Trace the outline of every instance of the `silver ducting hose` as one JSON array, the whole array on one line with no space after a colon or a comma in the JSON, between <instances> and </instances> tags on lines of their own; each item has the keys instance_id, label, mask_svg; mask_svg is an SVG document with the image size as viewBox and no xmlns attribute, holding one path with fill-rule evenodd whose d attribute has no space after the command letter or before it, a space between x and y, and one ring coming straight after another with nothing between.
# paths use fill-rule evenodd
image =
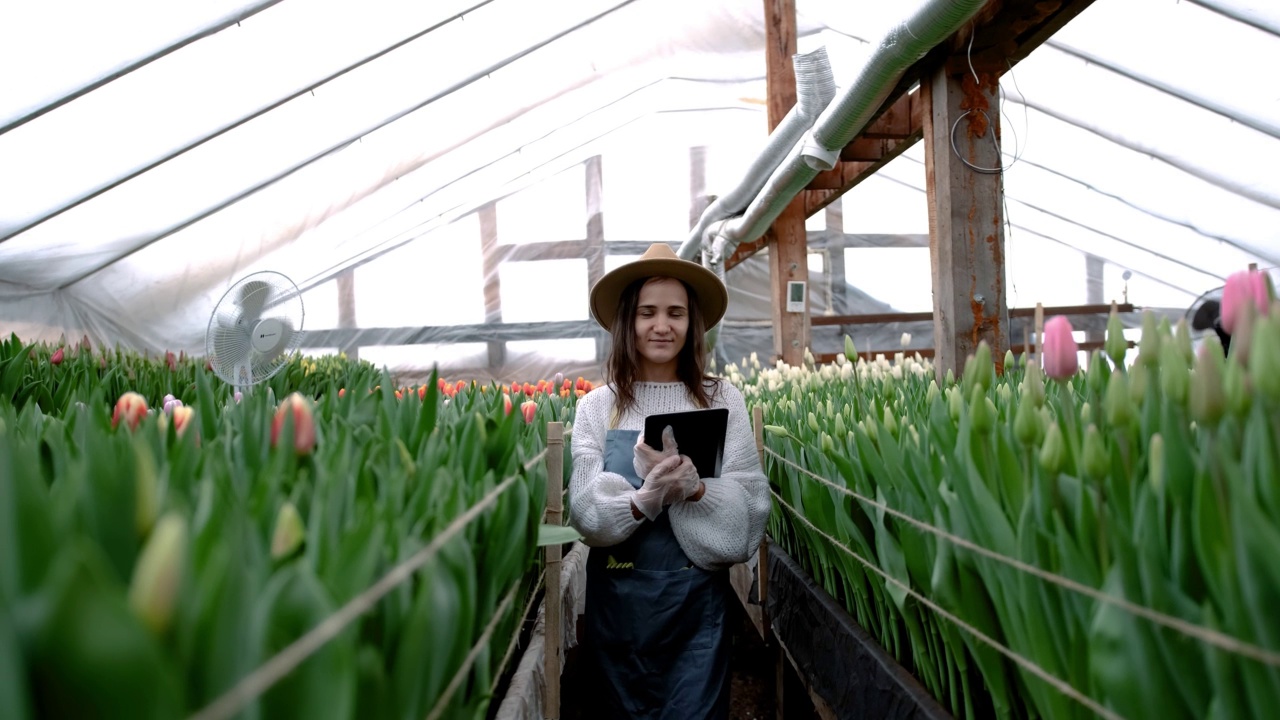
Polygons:
<instances>
[{"instance_id":1,"label":"silver ducting hose","mask_svg":"<svg viewBox=\"0 0 1280 720\"><path fill-rule=\"evenodd\" d=\"M791 148L800 140L835 96L835 83L825 46L812 52L793 56L793 65L796 75L797 101L771 134L765 147L748 169L740 183L708 206L677 253L686 260L693 260L700 252L711 249L706 231L712 223L741 213L760 190L771 174L786 157Z\"/></svg>"},{"instance_id":2,"label":"silver ducting hose","mask_svg":"<svg viewBox=\"0 0 1280 720\"><path fill-rule=\"evenodd\" d=\"M760 238L794 197L805 188L819 171L832 168L841 150L864 128L906 70L944 40L956 32L986 4L986 0L932 0L918 10L912 17L888 31L853 83L821 113L810 132L790 149L784 162L776 168L742 215L710 228L711 252L704 252L704 262L708 267L723 266L724 261L742 242Z\"/></svg>"}]
</instances>

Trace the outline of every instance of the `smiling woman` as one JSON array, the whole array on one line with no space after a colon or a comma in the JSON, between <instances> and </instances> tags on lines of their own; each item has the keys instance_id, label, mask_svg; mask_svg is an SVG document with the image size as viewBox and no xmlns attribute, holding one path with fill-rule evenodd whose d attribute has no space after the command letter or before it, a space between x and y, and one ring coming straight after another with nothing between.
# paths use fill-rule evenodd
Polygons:
<instances>
[{"instance_id":1,"label":"smiling woman","mask_svg":"<svg viewBox=\"0 0 1280 720\"><path fill-rule=\"evenodd\" d=\"M591 290L593 317L612 334L613 345L607 368L610 383L587 394L578 404L573 437L573 473L570 486L571 521L589 544L583 647L589 672L597 675L584 685L596 694L605 717L728 718L729 690L728 566L747 560L762 538L771 503L741 394L735 387L706 373L704 334L724 317L728 293L714 272L678 257L668 244L653 244L641 259L608 272ZM662 435L661 450L650 448L641 434L648 416L714 407L730 411L721 476L702 478L669 429Z\"/></svg>"}]
</instances>

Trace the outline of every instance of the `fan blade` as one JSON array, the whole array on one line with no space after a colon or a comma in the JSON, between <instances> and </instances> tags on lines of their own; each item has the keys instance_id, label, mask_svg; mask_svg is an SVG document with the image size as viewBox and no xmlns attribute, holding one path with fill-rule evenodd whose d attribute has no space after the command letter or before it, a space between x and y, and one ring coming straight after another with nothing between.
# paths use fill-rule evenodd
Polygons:
<instances>
[{"instance_id":1,"label":"fan blade","mask_svg":"<svg viewBox=\"0 0 1280 720\"><path fill-rule=\"evenodd\" d=\"M272 295L272 286L267 282L256 280L251 280L244 283L241 289L239 298L236 304L243 310L242 319L242 324L251 327L257 323L262 311L266 306Z\"/></svg>"}]
</instances>

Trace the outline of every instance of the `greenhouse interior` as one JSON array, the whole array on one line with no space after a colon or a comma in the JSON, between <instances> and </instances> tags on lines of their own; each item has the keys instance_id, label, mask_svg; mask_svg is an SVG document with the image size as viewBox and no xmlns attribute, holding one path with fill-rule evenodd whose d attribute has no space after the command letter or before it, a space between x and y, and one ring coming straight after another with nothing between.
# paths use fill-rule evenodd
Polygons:
<instances>
[{"instance_id":1,"label":"greenhouse interior","mask_svg":"<svg viewBox=\"0 0 1280 720\"><path fill-rule=\"evenodd\" d=\"M1266 718L1280 699L1280 372L1280 98L1267 74L1280 66L1280 5L1262 0L767 0L391 1L218 0L195 3L16 3L0 15L0 275L0 717L5 718L974 718ZM611 436L624 409L619 362L651 367L644 345L598 315L593 292L660 250L723 287L728 306L682 347L731 409L715 465L653 517L631 505L636 523L666 535L726 596L715 666L716 706L618 711L630 691L600 685L603 543L591 528L605 473L591 407L616 396ZM703 567L682 523L755 492L770 508L746 547ZM751 471L727 470L738 427ZM630 488L643 494L639 441Z\"/></svg>"}]
</instances>

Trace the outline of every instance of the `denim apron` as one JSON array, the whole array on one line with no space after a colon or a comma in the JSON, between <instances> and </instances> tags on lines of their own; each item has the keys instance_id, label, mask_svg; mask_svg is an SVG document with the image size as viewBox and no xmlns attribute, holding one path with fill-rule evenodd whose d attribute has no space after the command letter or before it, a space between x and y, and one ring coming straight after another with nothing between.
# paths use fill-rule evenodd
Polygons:
<instances>
[{"instance_id":1,"label":"denim apron","mask_svg":"<svg viewBox=\"0 0 1280 720\"><path fill-rule=\"evenodd\" d=\"M583 645L588 670L598 676L590 688L599 695L599 712L592 711L592 717L662 720L722 720L728 718L730 679L726 615L730 588L727 570L709 572L692 565L678 544L666 511L651 522L643 522L628 539L615 546L592 548L588 556ZM603 470L624 476L638 490L642 482L633 469L633 453L640 431L609 429L606 439Z\"/></svg>"}]
</instances>

